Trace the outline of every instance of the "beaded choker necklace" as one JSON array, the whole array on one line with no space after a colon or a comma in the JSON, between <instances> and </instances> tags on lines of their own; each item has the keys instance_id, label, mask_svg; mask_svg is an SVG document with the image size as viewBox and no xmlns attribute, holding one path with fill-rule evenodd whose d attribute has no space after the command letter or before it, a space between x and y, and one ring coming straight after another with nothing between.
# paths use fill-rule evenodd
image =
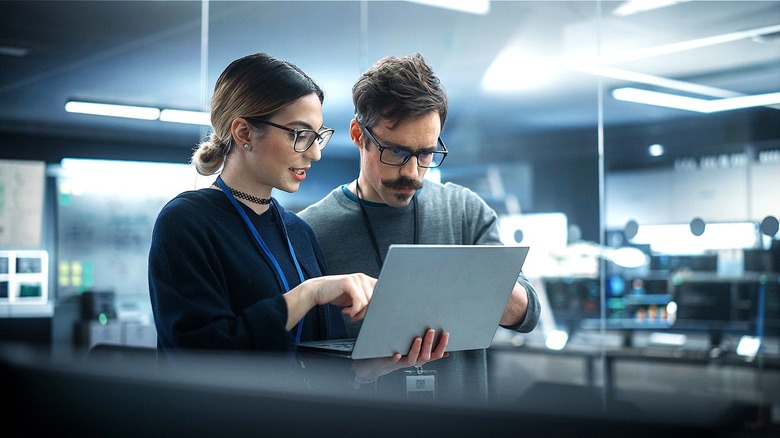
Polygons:
<instances>
[{"instance_id":1,"label":"beaded choker necklace","mask_svg":"<svg viewBox=\"0 0 780 438\"><path fill-rule=\"evenodd\" d=\"M244 200L262 205L266 205L270 204L270 198L261 198L239 191L228 186L226 186L231 193L236 197ZM212 185L216 187L219 187L215 180L215 182Z\"/></svg>"}]
</instances>

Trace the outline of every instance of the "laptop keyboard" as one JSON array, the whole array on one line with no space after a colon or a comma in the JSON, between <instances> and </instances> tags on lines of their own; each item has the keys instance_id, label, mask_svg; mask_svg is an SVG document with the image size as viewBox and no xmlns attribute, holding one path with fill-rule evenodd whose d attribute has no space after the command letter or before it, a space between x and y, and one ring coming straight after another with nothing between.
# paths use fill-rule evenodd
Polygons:
<instances>
[{"instance_id":1,"label":"laptop keyboard","mask_svg":"<svg viewBox=\"0 0 780 438\"><path fill-rule=\"evenodd\" d=\"M354 346L354 341L334 341L332 342L324 342L319 345L323 346L323 347L332 349L336 350L351 351Z\"/></svg>"}]
</instances>

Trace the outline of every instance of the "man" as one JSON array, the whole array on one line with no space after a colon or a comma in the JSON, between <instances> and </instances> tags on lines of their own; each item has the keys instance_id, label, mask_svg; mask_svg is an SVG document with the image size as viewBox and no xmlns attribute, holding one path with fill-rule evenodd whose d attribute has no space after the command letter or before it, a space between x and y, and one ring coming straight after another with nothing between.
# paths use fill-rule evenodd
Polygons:
<instances>
[{"instance_id":1,"label":"man","mask_svg":"<svg viewBox=\"0 0 780 438\"><path fill-rule=\"evenodd\" d=\"M446 119L448 105L446 91L420 54L412 54L407 57L384 57L363 74L353 87L355 118L350 122L349 133L360 154L360 171L356 180L333 190L324 198L299 213L313 228L320 242L329 274L360 272L377 277L390 244L501 244L496 213L473 191L451 183L441 184L422 180L428 169L441 165L448 151L439 135ZM437 393L487 400L486 352L480 351L452 352L449 357L427 364L425 370L435 370ZM540 309L535 290L526 277L521 273L500 321L502 327L521 332L530 332L538 322ZM401 373L393 373L380 379L378 383L382 388L402 388ZM352 325L350 335L356 335L360 326Z\"/></svg>"}]
</instances>

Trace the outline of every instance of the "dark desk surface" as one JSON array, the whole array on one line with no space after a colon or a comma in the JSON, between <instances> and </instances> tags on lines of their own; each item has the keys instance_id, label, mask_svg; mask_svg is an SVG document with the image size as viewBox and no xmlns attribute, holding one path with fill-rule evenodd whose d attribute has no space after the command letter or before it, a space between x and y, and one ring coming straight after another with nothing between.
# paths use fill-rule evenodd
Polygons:
<instances>
[{"instance_id":1,"label":"dark desk surface","mask_svg":"<svg viewBox=\"0 0 780 438\"><path fill-rule=\"evenodd\" d=\"M529 390L517 396L516 403L472 403L468 400L437 400L433 402L387 399L365 391L355 391L346 379L342 380L346 363L342 358L331 368L326 360L306 370L308 381L298 380L289 358L268 354L197 354L188 358L176 372L160 371L154 359L144 354L83 356L61 359L28 345L0 345L0 368L6 412L4 427L14 436L48 433L52 429L64 435L96 436L224 436L264 435L305 436L316 434L347 436L502 436L659 436L700 436L735 427L744 433L744 425L764 407L680 393L673 400L639 391L617 390L610 399L604 397L603 388L544 381L529 382ZM680 417L655 417L652 408L671 403L676 406L696 403L712 416L690 420Z\"/></svg>"}]
</instances>

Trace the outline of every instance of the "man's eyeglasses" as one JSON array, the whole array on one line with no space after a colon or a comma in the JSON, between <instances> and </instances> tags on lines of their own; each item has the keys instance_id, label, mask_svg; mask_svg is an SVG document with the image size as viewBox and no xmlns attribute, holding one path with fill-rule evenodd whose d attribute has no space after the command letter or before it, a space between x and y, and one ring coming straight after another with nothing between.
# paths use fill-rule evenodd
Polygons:
<instances>
[{"instance_id":1,"label":"man's eyeglasses","mask_svg":"<svg viewBox=\"0 0 780 438\"><path fill-rule=\"evenodd\" d=\"M425 168L433 168L438 167L442 164L448 153L447 149L440 137L436 140L441 149L433 151L429 150L424 150L413 152L401 147L385 147L381 145L369 130L364 126L364 130L369 138L375 145L380 152L380 162L393 166L402 166L406 164L412 156L416 157L418 166Z\"/></svg>"},{"instance_id":2,"label":"man's eyeglasses","mask_svg":"<svg viewBox=\"0 0 780 438\"><path fill-rule=\"evenodd\" d=\"M293 140L293 150L300 153L306 152L316 140L319 150L323 150L334 134L334 129L330 128L324 127L318 132L311 129L294 129L265 120L247 117L246 120L253 125L260 123L275 127L286 131L292 134Z\"/></svg>"}]
</instances>

